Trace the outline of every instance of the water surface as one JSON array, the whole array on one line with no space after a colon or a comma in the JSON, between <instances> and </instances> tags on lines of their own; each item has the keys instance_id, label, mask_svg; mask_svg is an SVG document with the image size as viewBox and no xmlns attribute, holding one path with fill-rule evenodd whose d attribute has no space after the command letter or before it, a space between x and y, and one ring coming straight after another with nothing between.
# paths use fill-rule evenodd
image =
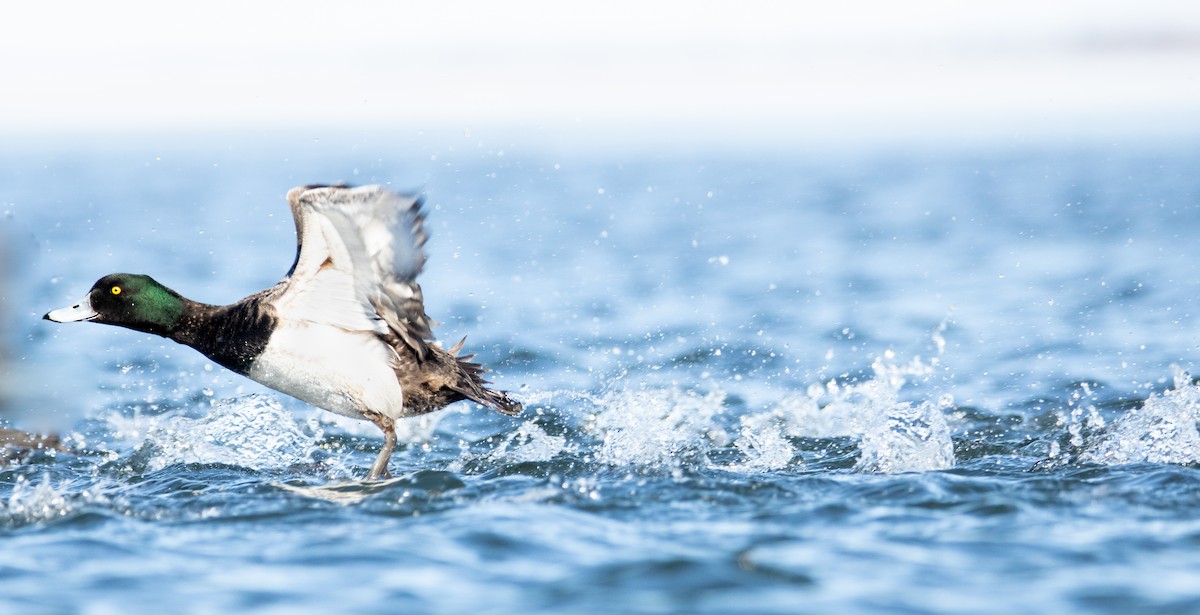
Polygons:
<instances>
[{"instance_id":1,"label":"water surface","mask_svg":"<svg viewBox=\"0 0 1200 615\"><path fill-rule=\"evenodd\" d=\"M402 153L380 147L287 151L272 146L3 151L0 167L0 226L10 263L5 306L7 427L57 430L78 454L39 452L0 471L0 610L27 613L193 612L790 613L1194 612L1200 609L1200 434L1196 429L1200 392L1189 374L1197 354L1195 262L1200 261L1200 150L1190 144L840 154L561 154L555 150L473 143ZM387 484L360 484L381 442L374 425L344 421L228 373L187 347L111 326L48 324L40 314L78 299L100 275L114 271L146 272L192 299L224 304L274 283L290 266L295 240L283 193L293 185L340 180L427 190L430 258L423 282L429 312L447 344L460 338L528 408L515 420L462 404L427 419L406 422Z\"/></svg>"}]
</instances>

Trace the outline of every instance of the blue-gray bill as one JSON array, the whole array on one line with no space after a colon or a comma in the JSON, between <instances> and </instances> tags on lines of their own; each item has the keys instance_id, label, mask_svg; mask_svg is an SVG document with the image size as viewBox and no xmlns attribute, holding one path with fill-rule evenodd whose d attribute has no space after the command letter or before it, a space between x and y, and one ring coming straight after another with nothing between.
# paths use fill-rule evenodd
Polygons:
<instances>
[{"instance_id":1,"label":"blue-gray bill","mask_svg":"<svg viewBox=\"0 0 1200 615\"><path fill-rule=\"evenodd\" d=\"M71 306L53 310L45 314L43 319L62 323L92 320L98 316L97 312L92 308L89 297L85 296L82 300Z\"/></svg>"}]
</instances>

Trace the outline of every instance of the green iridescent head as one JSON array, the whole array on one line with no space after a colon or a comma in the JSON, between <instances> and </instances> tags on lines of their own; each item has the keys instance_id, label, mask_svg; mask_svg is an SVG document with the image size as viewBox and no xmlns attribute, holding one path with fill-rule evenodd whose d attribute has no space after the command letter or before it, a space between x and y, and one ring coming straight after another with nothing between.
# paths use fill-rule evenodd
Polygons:
<instances>
[{"instance_id":1,"label":"green iridescent head","mask_svg":"<svg viewBox=\"0 0 1200 615\"><path fill-rule=\"evenodd\" d=\"M183 298L147 275L115 273L106 276L97 281L87 295L77 304L47 313L43 318L57 322L91 321L119 326L164 336L175 328L183 312Z\"/></svg>"}]
</instances>

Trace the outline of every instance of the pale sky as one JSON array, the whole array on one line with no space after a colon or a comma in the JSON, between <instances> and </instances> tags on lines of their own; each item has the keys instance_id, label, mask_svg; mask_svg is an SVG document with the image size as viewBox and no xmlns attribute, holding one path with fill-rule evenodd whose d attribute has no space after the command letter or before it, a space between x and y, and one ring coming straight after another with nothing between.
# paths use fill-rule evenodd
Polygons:
<instances>
[{"instance_id":1,"label":"pale sky","mask_svg":"<svg viewBox=\"0 0 1200 615\"><path fill-rule=\"evenodd\" d=\"M302 2L216 2L183 4L146 1L17 3L7 7L0 37L0 133L18 136L295 129L318 131L361 129L451 130L524 127L548 131L697 134L771 140L846 134L895 135L1021 133L1200 133L1200 3L1188 0L963 2L943 0L816 2L760 2L621 1L585 4L562 2Z\"/></svg>"}]
</instances>

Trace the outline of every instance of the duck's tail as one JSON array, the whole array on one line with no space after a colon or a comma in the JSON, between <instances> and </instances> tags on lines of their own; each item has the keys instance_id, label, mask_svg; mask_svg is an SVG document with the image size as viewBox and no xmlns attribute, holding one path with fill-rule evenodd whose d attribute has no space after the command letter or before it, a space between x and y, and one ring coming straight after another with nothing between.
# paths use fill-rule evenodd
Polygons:
<instances>
[{"instance_id":1,"label":"duck's tail","mask_svg":"<svg viewBox=\"0 0 1200 615\"><path fill-rule=\"evenodd\" d=\"M465 337L449 350L464 377L454 389L468 399L506 415L517 415L524 409L522 404L509 398L506 391L500 391L487 388L489 382L481 376L488 371L481 364L471 361L475 355L471 354L458 356L465 342Z\"/></svg>"}]
</instances>

